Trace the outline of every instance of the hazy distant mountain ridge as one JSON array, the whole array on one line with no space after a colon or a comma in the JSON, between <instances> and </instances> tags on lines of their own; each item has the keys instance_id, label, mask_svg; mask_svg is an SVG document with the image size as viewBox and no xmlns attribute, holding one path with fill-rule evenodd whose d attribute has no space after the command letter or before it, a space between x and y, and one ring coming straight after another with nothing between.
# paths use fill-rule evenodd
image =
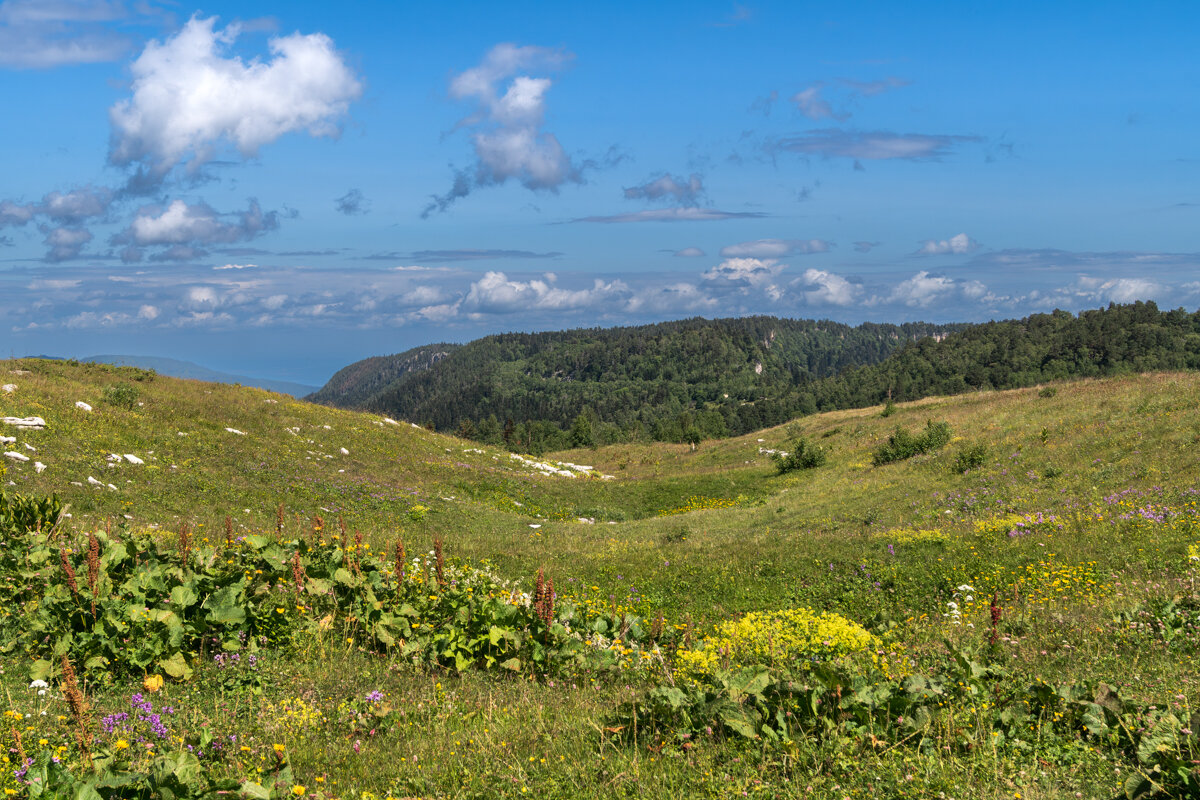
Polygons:
<instances>
[{"instance_id":1,"label":"hazy distant mountain ridge","mask_svg":"<svg viewBox=\"0 0 1200 800\"><path fill-rule=\"evenodd\" d=\"M171 377L255 387L297 397L305 397L317 387L288 381L259 378L226 373L207 368L192 362L163 357L130 355L95 355L80 359L81 361L151 369L158 373Z\"/></svg>"}]
</instances>

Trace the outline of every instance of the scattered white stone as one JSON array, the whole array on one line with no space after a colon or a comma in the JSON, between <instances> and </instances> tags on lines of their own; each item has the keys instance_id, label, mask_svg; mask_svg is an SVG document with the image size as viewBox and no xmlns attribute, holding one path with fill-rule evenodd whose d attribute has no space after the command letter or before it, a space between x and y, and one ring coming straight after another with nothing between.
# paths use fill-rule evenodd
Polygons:
<instances>
[{"instance_id":1,"label":"scattered white stone","mask_svg":"<svg viewBox=\"0 0 1200 800\"><path fill-rule=\"evenodd\" d=\"M87 483L90 485L100 487L98 486L103 486L103 482L96 480L94 477L90 476L87 479Z\"/></svg>"},{"instance_id":2,"label":"scattered white stone","mask_svg":"<svg viewBox=\"0 0 1200 800\"><path fill-rule=\"evenodd\" d=\"M13 460L22 462L26 462L30 460L29 457L21 453L14 451L4 451L4 456Z\"/></svg>"},{"instance_id":3,"label":"scattered white stone","mask_svg":"<svg viewBox=\"0 0 1200 800\"><path fill-rule=\"evenodd\" d=\"M790 454L786 451L778 450L774 449L759 447L758 452L765 455L773 456L777 455L783 458L787 458Z\"/></svg>"},{"instance_id":4,"label":"scattered white stone","mask_svg":"<svg viewBox=\"0 0 1200 800\"><path fill-rule=\"evenodd\" d=\"M420 426L414 423L410 423L410 426L415 429L420 429Z\"/></svg>"},{"instance_id":5,"label":"scattered white stone","mask_svg":"<svg viewBox=\"0 0 1200 800\"><path fill-rule=\"evenodd\" d=\"M110 483L105 485L111 490L116 491L117 491L117 487Z\"/></svg>"},{"instance_id":6,"label":"scattered white stone","mask_svg":"<svg viewBox=\"0 0 1200 800\"><path fill-rule=\"evenodd\" d=\"M761 438L758 438L757 441L759 443L763 443L765 440Z\"/></svg>"},{"instance_id":7,"label":"scattered white stone","mask_svg":"<svg viewBox=\"0 0 1200 800\"><path fill-rule=\"evenodd\" d=\"M533 529L538 529L543 526L539 524L529 524L529 527Z\"/></svg>"},{"instance_id":8,"label":"scattered white stone","mask_svg":"<svg viewBox=\"0 0 1200 800\"><path fill-rule=\"evenodd\" d=\"M32 374L29 370L18 369L16 370L11 370L9 374L18 375L23 375Z\"/></svg>"},{"instance_id":9,"label":"scattered white stone","mask_svg":"<svg viewBox=\"0 0 1200 800\"><path fill-rule=\"evenodd\" d=\"M268 398L269 399L265 399L265 402L269 404L277 404L278 402L277 400Z\"/></svg>"},{"instance_id":10,"label":"scattered white stone","mask_svg":"<svg viewBox=\"0 0 1200 800\"><path fill-rule=\"evenodd\" d=\"M327 424L326 424L321 427L326 430L332 430L331 426Z\"/></svg>"},{"instance_id":11,"label":"scattered white stone","mask_svg":"<svg viewBox=\"0 0 1200 800\"><path fill-rule=\"evenodd\" d=\"M132 454L125 454L124 456L125 460L132 464L136 465L140 465L144 464L144 460Z\"/></svg>"},{"instance_id":12,"label":"scattered white stone","mask_svg":"<svg viewBox=\"0 0 1200 800\"><path fill-rule=\"evenodd\" d=\"M177 436L181 437L185 437L189 435L188 434L184 432L180 431L178 433L177 431Z\"/></svg>"},{"instance_id":13,"label":"scattered white stone","mask_svg":"<svg viewBox=\"0 0 1200 800\"><path fill-rule=\"evenodd\" d=\"M42 417L36 416L22 418L12 417L6 417L0 418L0 422L14 426L20 429L41 429L46 427L46 422Z\"/></svg>"},{"instance_id":14,"label":"scattered white stone","mask_svg":"<svg viewBox=\"0 0 1200 800\"><path fill-rule=\"evenodd\" d=\"M16 384L8 383L10 384L5 384L0 388L6 393L12 393L18 388Z\"/></svg>"},{"instance_id":15,"label":"scattered white stone","mask_svg":"<svg viewBox=\"0 0 1200 800\"><path fill-rule=\"evenodd\" d=\"M122 462L123 458L120 454L112 453L107 456L107 461L111 463L117 463Z\"/></svg>"},{"instance_id":16,"label":"scattered white stone","mask_svg":"<svg viewBox=\"0 0 1200 800\"><path fill-rule=\"evenodd\" d=\"M225 430L236 435L246 435L244 432L234 428L226 427Z\"/></svg>"},{"instance_id":17,"label":"scattered white stone","mask_svg":"<svg viewBox=\"0 0 1200 800\"><path fill-rule=\"evenodd\" d=\"M30 451L33 452L37 452L37 448L32 445L28 443L24 443L24 445L25 449Z\"/></svg>"},{"instance_id":18,"label":"scattered white stone","mask_svg":"<svg viewBox=\"0 0 1200 800\"><path fill-rule=\"evenodd\" d=\"M16 442L16 437L12 437L0 436L0 444L7 444Z\"/></svg>"},{"instance_id":19,"label":"scattered white stone","mask_svg":"<svg viewBox=\"0 0 1200 800\"><path fill-rule=\"evenodd\" d=\"M465 453L469 453L484 454L485 452L484 450L477 448L464 448L463 451Z\"/></svg>"},{"instance_id":20,"label":"scattered white stone","mask_svg":"<svg viewBox=\"0 0 1200 800\"><path fill-rule=\"evenodd\" d=\"M340 450L341 454L346 455L350 455L350 453L348 449L344 447L341 447Z\"/></svg>"},{"instance_id":21,"label":"scattered white stone","mask_svg":"<svg viewBox=\"0 0 1200 800\"><path fill-rule=\"evenodd\" d=\"M579 517L578 522L585 524L595 524L595 518Z\"/></svg>"},{"instance_id":22,"label":"scattered white stone","mask_svg":"<svg viewBox=\"0 0 1200 800\"><path fill-rule=\"evenodd\" d=\"M34 466L36 473L41 473L47 468L45 464L39 461L35 461Z\"/></svg>"},{"instance_id":23,"label":"scattered white stone","mask_svg":"<svg viewBox=\"0 0 1200 800\"><path fill-rule=\"evenodd\" d=\"M383 421L385 423L393 425L399 425L399 424L396 420L389 418L385 417Z\"/></svg>"},{"instance_id":24,"label":"scattered white stone","mask_svg":"<svg viewBox=\"0 0 1200 800\"><path fill-rule=\"evenodd\" d=\"M76 481L71 481L70 484L74 486L81 487L84 485L80 482Z\"/></svg>"},{"instance_id":25,"label":"scattered white stone","mask_svg":"<svg viewBox=\"0 0 1200 800\"><path fill-rule=\"evenodd\" d=\"M338 473L344 473L345 471L345 469L340 469L339 468Z\"/></svg>"},{"instance_id":26,"label":"scattered white stone","mask_svg":"<svg viewBox=\"0 0 1200 800\"><path fill-rule=\"evenodd\" d=\"M85 402L81 401L76 401L75 407L86 412L90 412L93 410L92 406Z\"/></svg>"}]
</instances>

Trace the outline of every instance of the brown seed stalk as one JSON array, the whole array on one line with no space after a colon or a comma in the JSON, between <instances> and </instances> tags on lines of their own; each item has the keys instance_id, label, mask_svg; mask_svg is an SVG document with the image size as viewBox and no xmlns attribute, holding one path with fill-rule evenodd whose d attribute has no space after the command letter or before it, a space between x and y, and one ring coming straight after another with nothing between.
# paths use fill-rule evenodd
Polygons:
<instances>
[{"instance_id":1,"label":"brown seed stalk","mask_svg":"<svg viewBox=\"0 0 1200 800\"><path fill-rule=\"evenodd\" d=\"M284 506L281 502L277 507L277 524L276 529L277 539L282 537L285 520Z\"/></svg>"},{"instance_id":2,"label":"brown seed stalk","mask_svg":"<svg viewBox=\"0 0 1200 800\"><path fill-rule=\"evenodd\" d=\"M233 527L231 515L226 515L225 520L225 544L226 548L232 548L233 544Z\"/></svg>"},{"instance_id":3,"label":"brown seed stalk","mask_svg":"<svg viewBox=\"0 0 1200 800\"><path fill-rule=\"evenodd\" d=\"M405 576L406 557L405 546L402 539L395 543L395 579L399 587L402 583Z\"/></svg>"},{"instance_id":4,"label":"brown seed stalk","mask_svg":"<svg viewBox=\"0 0 1200 800\"><path fill-rule=\"evenodd\" d=\"M15 746L22 765L25 765L29 760L23 745L23 742L20 730L14 725L10 725L15 742Z\"/></svg>"},{"instance_id":5,"label":"brown seed stalk","mask_svg":"<svg viewBox=\"0 0 1200 800\"><path fill-rule=\"evenodd\" d=\"M293 556L291 566L296 590L299 594L304 591L304 582L305 572L301 560L299 551L296 551Z\"/></svg>"},{"instance_id":6,"label":"brown seed stalk","mask_svg":"<svg viewBox=\"0 0 1200 800\"><path fill-rule=\"evenodd\" d=\"M179 535L179 548L182 565L186 566L189 559L191 543L190 526L186 522L182 524Z\"/></svg>"},{"instance_id":7,"label":"brown seed stalk","mask_svg":"<svg viewBox=\"0 0 1200 800\"><path fill-rule=\"evenodd\" d=\"M552 579L546 579L543 570L539 569L535 583L534 602L534 610L538 617L548 626L552 623L554 616L554 592Z\"/></svg>"},{"instance_id":8,"label":"brown seed stalk","mask_svg":"<svg viewBox=\"0 0 1200 800\"><path fill-rule=\"evenodd\" d=\"M440 535L435 537L434 542L436 569L436 575L439 587L444 587L446 582L444 569L445 565L442 540Z\"/></svg>"},{"instance_id":9,"label":"brown seed stalk","mask_svg":"<svg viewBox=\"0 0 1200 800\"><path fill-rule=\"evenodd\" d=\"M88 572L87 576L89 588L91 595L91 610L94 617L96 614L96 604L99 588L98 584L100 563L99 553L100 555L99 543L94 533L89 533L89 543L87 559Z\"/></svg>"},{"instance_id":10,"label":"brown seed stalk","mask_svg":"<svg viewBox=\"0 0 1200 800\"><path fill-rule=\"evenodd\" d=\"M665 625L664 617L661 611L659 611L653 621L651 627L650 636L652 640L657 641L662 637Z\"/></svg>"},{"instance_id":11,"label":"brown seed stalk","mask_svg":"<svg viewBox=\"0 0 1200 800\"><path fill-rule=\"evenodd\" d=\"M989 638L989 645L995 645L998 638L998 626L1002 615L1002 611L1001 607L998 603L998 594L994 593L990 601L991 632Z\"/></svg>"},{"instance_id":12,"label":"brown seed stalk","mask_svg":"<svg viewBox=\"0 0 1200 800\"><path fill-rule=\"evenodd\" d=\"M80 688L75 671L68 658L64 654L61 659L62 671L62 682L61 687L77 726L76 737L86 761L90 762L91 758L89 746L92 740L90 729L89 709L86 698Z\"/></svg>"},{"instance_id":13,"label":"brown seed stalk","mask_svg":"<svg viewBox=\"0 0 1200 800\"><path fill-rule=\"evenodd\" d=\"M66 548L60 548L60 561L67 578L67 582L74 596L78 597L78 588L75 571L68 557Z\"/></svg>"},{"instance_id":14,"label":"brown seed stalk","mask_svg":"<svg viewBox=\"0 0 1200 800\"><path fill-rule=\"evenodd\" d=\"M355 541L353 553L352 566L357 575L361 573L362 543L363 537L360 531L355 531Z\"/></svg>"}]
</instances>

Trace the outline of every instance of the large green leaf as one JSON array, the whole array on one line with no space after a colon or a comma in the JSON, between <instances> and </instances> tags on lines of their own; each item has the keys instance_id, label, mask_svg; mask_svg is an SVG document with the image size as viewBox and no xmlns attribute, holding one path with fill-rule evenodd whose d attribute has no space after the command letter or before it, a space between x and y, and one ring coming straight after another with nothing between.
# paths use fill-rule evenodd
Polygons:
<instances>
[{"instance_id":1,"label":"large green leaf","mask_svg":"<svg viewBox=\"0 0 1200 800\"><path fill-rule=\"evenodd\" d=\"M184 655L182 652L176 652L168 658L159 660L158 664L161 670L166 674L176 679L187 680L192 676L193 670L188 664Z\"/></svg>"}]
</instances>

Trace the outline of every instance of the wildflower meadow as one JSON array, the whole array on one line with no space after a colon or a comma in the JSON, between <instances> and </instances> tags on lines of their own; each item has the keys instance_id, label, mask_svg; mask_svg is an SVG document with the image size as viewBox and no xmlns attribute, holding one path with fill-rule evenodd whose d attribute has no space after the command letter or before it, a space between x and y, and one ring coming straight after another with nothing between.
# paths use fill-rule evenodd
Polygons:
<instances>
[{"instance_id":1,"label":"wildflower meadow","mask_svg":"<svg viewBox=\"0 0 1200 800\"><path fill-rule=\"evenodd\" d=\"M3 396L0 514L0 684L5 688L0 785L6 796L40 798L781 797L1094 798L1200 797L1200 406L1200 376L1163 373L969 395L818 415L744 437L690 445L625 444L524 459L384 417L320 408L254 389L173 380L135 369L24 359L0 363L15 388ZM778 453L801 451L823 455L782 470Z\"/></svg>"}]
</instances>

